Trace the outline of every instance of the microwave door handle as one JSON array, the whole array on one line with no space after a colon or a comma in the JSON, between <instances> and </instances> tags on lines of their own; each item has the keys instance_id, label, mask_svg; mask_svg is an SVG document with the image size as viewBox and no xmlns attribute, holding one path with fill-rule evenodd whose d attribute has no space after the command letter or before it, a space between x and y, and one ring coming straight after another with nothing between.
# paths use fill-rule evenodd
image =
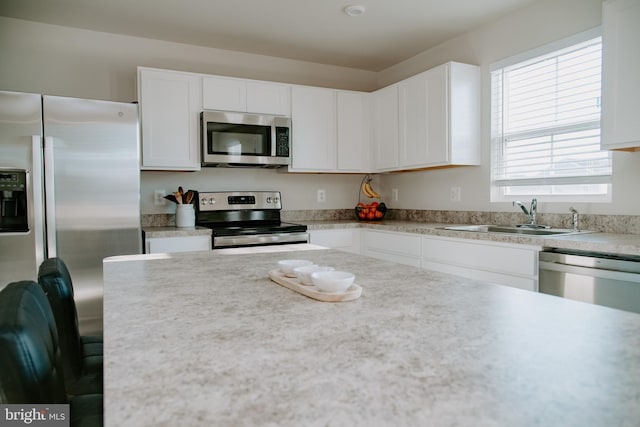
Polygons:
<instances>
[{"instance_id":1,"label":"microwave door handle","mask_svg":"<svg viewBox=\"0 0 640 427\"><path fill-rule=\"evenodd\" d=\"M47 255L49 258L57 256L56 229L55 197L54 148L53 137L45 137L44 151L45 171L45 191L46 213Z\"/></svg>"},{"instance_id":2,"label":"microwave door handle","mask_svg":"<svg viewBox=\"0 0 640 427\"><path fill-rule=\"evenodd\" d=\"M272 158L276 156L277 143L276 136L277 136L276 129L276 125L272 124L270 128L271 132L271 138L270 149L271 153L270 155Z\"/></svg>"}]
</instances>

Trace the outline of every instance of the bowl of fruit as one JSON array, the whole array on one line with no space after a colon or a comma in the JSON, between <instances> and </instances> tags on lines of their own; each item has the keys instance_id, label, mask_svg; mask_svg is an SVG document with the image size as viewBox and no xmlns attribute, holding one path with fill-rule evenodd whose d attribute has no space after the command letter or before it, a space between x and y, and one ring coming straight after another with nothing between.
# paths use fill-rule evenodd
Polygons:
<instances>
[{"instance_id":1,"label":"bowl of fruit","mask_svg":"<svg viewBox=\"0 0 640 427\"><path fill-rule=\"evenodd\" d=\"M359 220L368 221L378 221L383 219L387 211L386 205L384 203L376 201L365 203L361 201L361 197L363 194L366 198L373 199L379 199L382 197L372 188L371 183L372 179L370 175L366 175L362 181L358 195L358 202L355 208L355 215Z\"/></svg>"},{"instance_id":2,"label":"bowl of fruit","mask_svg":"<svg viewBox=\"0 0 640 427\"><path fill-rule=\"evenodd\" d=\"M371 221L378 221L383 219L386 213L387 209L384 203L373 202L368 204L366 204L359 202L356 207L355 210L356 217L360 220Z\"/></svg>"}]
</instances>

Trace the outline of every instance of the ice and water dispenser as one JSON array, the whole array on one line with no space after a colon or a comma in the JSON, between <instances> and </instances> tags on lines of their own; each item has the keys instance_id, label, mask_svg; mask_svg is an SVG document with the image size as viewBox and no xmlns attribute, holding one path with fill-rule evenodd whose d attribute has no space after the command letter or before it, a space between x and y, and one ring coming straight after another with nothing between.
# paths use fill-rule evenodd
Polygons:
<instances>
[{"instance_id":1,"label":"ice and water dispenser","mask_svg":"<svg viewBox=\"0 0 640 427\"><path fill-rule=\"evenodd\" d=\"M27 190L27 171L22 169L0 169L0 233L19 232L25 232L29 231L28 221Z\"/></svg>"}]
</instances>

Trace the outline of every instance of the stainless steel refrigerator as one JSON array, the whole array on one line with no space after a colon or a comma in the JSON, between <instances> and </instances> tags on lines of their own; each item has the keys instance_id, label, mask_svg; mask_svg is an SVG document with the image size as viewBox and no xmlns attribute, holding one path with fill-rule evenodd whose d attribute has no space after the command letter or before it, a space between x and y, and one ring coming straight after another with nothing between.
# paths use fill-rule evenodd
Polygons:
<instances>
[{"instance_id":1,"label":"stainless steel refrigerator","mask_svg":"<svg viewBox=\"0 0 640 427\"><path fill-rule=\"evenodd\" d=\"M0 289L10 282L20 280L36 280L38 266L47 257L60 257L67 265L72 276L81 334L102 333L102 259L109 256L141 253L138 109L134 104L79 99L0 91Z\"/></svg>"}]
</instances>

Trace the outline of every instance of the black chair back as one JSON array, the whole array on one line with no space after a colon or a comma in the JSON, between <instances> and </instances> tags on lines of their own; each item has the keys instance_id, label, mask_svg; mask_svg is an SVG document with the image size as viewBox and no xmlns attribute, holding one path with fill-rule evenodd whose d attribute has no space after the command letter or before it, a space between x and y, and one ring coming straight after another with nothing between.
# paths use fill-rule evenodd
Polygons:
<instances>
[{"instance_id":1,"label":"black chair back","mask_svg":"<svg viewBox=\"0 0 640 427\"><path fill-rule=\"evenodd\" d=\"M71 278L68 268L60 258L49 258L40 265L38 273L38 281L42 287L48 299L52 309L59 336L59 343L64 356L64 365L66 381L72 383L80 376L83 364L82 357L82 344L79 332L77 312L74 297L74 292Z\"/></svg>"},{"instance_id":2,"label":"black chair back","mask_svg":"<svg viewBox=\"0 0 640 427\"><path fill-rule=\"evenodd\" d=\"M32 281L22 281L8 284L0 293L0 403L68 403L63 376L63 369L54 317L46 296L40 286Z\"/></svg>"}]
</instances>

